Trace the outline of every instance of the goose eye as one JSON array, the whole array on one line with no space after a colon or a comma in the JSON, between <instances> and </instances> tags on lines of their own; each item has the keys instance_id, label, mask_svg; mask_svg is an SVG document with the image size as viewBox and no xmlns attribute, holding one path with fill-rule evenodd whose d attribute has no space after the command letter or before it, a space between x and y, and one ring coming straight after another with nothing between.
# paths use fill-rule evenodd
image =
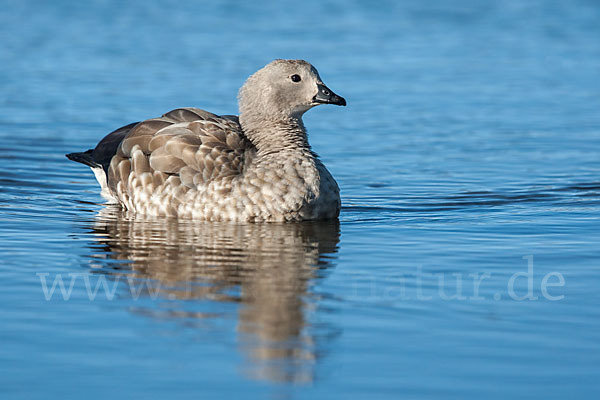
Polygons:
<instances>
[{"instance_id":1,"label":"goose eye","mask_svg":"<svg viewBox=\"0 0 600 400\"><path fill-rule=\"evenodd\" d=\"M293 82L299 82L301 81L301 77L299 75L295 74L290 77Z\"/></svg>"}]
</instances>

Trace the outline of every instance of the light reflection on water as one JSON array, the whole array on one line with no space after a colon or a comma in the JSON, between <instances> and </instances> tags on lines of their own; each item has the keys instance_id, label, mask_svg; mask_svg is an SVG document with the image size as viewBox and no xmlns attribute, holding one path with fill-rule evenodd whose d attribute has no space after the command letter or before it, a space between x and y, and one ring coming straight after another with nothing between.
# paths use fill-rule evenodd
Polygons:
<instances>
[{"instance_id":1,"label":"light reflection on water","mask_svg":"<svg viewBox=\"0 0 600 400\"><path fill-rule=\"evenodd\" d=\"M136 310L150 316L155 312L170 318L216 318L211 313L192 312L177 309L182 300L207 300L239 304L237 323L241 350L252 365L244 370L254 378L291 382L312 382L319 344L306 328L306 313L310 312L310 304L305 303L310 294L311 280L319 278L323 271L334 266L340 232L338 222L317 222L290 224L253 224L197 223L173 220L140 220L129 216L115 207L107 207L101 211L91 229L96 240L91 246L94 253L90 267L116 278L123 276L130 278L126 289L134 293L153 297L161 296L173 301L171 310ZM103 257L125 263L105 263Z\"/></svg>"},{"instance_id":2,"label":"light reflection on water","mask_svg":"<svg viewBox=\"0 0 600 400\"><path fill-rule=\"evenodd\" d=\"M0 338L0 398L86 397L93 400L118 397L297 398L544 398L593 397L599 392L600 216L600 6L591 0L329 1L200 2L91 0L84 2L23 0L3 3L0 13ZM102 204L92 172L67 160L63 154L87 149L114 128L186 105L221 114L236 113L236 92L246 77L274 58L303 58L313 63L329 86L349 101L346 108L319 107L304 117L311 143L340 185L343 206L339 225L227 225L134 219ZM510 299L507 288L512 275L527 272L528 260L533 262L536 301ZM456 293L455 277L463 277L465 297L473 295L471 275L490 273L480 286L481 299L443 299L438 276L446 277L445 295ZM46 301L41 278L51 285L55 277L77 278L68 302L57 292ZM557 271L566 283L549 291L563 300L549 301L540 292L542 278ZM95 299L90 301L86 278L93 289L104 279L116 295L108 300L101 285ZM514 288L519 297L527 292L528 280L521 277ZM420 275L423 279L423 300L417 297Z\"/></svg>"}]
</instances>

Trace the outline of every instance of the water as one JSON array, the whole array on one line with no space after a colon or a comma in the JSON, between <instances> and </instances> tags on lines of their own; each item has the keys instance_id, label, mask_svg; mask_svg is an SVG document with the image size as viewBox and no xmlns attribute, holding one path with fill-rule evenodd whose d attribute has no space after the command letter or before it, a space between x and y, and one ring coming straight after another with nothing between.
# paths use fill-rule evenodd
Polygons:
<instances>
[{"instance_id":1,"label":"water","mask_svg":"<svg viewBox=\"0 0 600 400\"><path fill-rule=\"evenodd\" d=\"M600 7L593 1L490 1L424 2L414 1L376 3L355 1L192 4L174 2L4 2L0 15L0 268L3 284L0 293L0 393L3 398L209 397L288 398L564 398L597 396L600 388L599 230L600 194ZM223 114L236 112L236 91L246 77L274 58L304 58L316 65L328 86L348 100L349 107L319 107L305 116L311 142L341 186L343 205L340 222L281 225L212 224L134 219L102 204L92 172L64 158L64 153L87 149L113 128L182 106L195 106Z\"/></svg>"}]
</instances>

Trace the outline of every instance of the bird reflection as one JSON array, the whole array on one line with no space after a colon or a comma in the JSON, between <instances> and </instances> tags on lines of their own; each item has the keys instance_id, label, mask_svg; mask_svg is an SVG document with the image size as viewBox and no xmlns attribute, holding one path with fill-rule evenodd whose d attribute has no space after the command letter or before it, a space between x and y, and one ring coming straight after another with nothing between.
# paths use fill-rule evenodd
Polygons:
<instances>
[{"instance_id":1,"label":"bird reflection","mask_svg":"<svg viewBox=\"0 0 600 400\"><path fill-rule=\"evenodd\" d=\"M124 262L98 263L103 272L118 275L123 274L158 283L150 286L161 296L173 300L206 300L222 302L240 303L237 321L241 350L250 362L244 370L255 378L291 382L312 381L318 354L318 340L307 327L311 283L333 264L339 240L339 224L335 222L311 222L279 224L245 224L215 223L169 220L140 220L108 206L97 217L92 228L95 240L94 248L101 250L100 255L111 260L120 260ZM189 313L172 312L171 317L191 317ZM193 316L201 319L204 314L198 313Z\"/></svg>"}]
</instances>

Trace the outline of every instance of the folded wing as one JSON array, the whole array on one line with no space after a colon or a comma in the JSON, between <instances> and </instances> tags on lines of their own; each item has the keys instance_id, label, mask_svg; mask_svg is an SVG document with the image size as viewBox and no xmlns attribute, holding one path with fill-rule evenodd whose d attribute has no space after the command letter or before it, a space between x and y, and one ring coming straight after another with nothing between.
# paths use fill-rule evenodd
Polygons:
<instances>
[{"instance_id":1,"label":"folded wing","mask_svg":"<svg viewBox=\"0 0 600 400\"><path fill-rule=\"evenodd\" d=\"M181 186L180 191L186 192L189 188L200 189L213 182L232 178L242 173L243 165L255 156L255 149L251 142L245 137L236 116L219 116L199 109L183 108L171 111L160 118L146 120L134 126L122 140L110 162L108 170L108 186L116 196L127 202L123 197L131 196L149 186L155 189L169 179L176 186Z\"/></svg>"}]
</instances>

